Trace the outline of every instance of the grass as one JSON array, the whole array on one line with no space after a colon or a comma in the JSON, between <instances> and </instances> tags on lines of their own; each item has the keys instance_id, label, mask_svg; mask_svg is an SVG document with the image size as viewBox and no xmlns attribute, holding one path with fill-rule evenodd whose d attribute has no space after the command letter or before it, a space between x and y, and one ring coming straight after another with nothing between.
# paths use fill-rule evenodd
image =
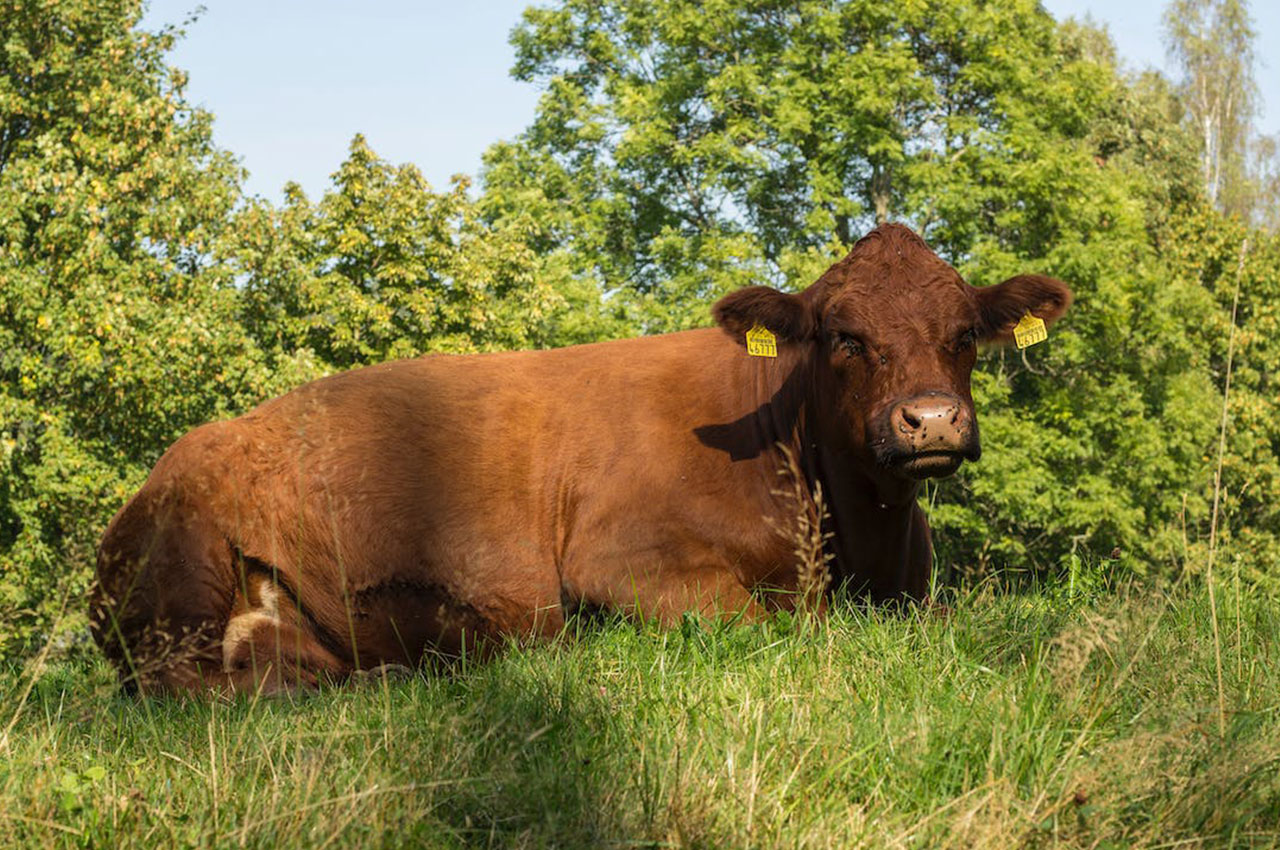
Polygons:
<instances>
[{"instance_id":1,"label":"grass","mask_svg":"<svg viewBox=\"0 0 1280 850\"><path fill-rule=\"evenodd\" d=\"M759 626L724 627L691 621L672 631L620 623L583 631L552 645L513 650L484 666L399 681L377 680L288 699L211 702L122 698L101 662L62 663L0 676L0 805L0 845L52 847L174 846L285 847L1244 847L1280 845L1280 612L1260 598L1221 605L1225 735L1217 727L1218 688L1207 593L1123 592L1078 603L1053 595L975 594L957 601L951 618L838 605L824 623L783 617Z\"/></svg>"}]
</instances>

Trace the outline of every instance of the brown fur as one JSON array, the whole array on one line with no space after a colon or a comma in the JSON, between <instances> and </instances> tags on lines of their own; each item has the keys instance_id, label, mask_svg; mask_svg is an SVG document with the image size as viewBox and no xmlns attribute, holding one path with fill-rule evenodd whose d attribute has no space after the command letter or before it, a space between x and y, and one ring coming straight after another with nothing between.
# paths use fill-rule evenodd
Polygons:
<instances>
[{"instance_id":1,"label":"brown fur","mask_svg":"<svg viewBox=\"0 0 1280 850\"><path fill-rule=\"evenodd\" d=\"M726 297L715 310L724 327L555 350L393 361L315 381L233 420L198 427L166 451L140 492L112 519L101 544L91 612L95 636L127 682L158 690L288 688L369 668L483 650L499 639L550 636L577 607L616 609L670 621L687 611L755 615L785 601L796 580L791 543L775 530L793 507L777 495L778 443L793 449L810 481L820 481L830 510L836 578L879 599L925 594L931 557L928 527L914 500L919 481L902 473L886 414L904 399L945 392L957 409L968 404L972 349L954 345L968 328L995 337L1026 308L1056 319L1071 298L1064 285L1046 278L975 291L906 228L892 224L875 230L809 289L795 296L755 287ZM780 331L778 358L749 357L740 335L757 320ZM862 350L855 357L846 339L856 335Z\"/></svg>"}]
</instances>

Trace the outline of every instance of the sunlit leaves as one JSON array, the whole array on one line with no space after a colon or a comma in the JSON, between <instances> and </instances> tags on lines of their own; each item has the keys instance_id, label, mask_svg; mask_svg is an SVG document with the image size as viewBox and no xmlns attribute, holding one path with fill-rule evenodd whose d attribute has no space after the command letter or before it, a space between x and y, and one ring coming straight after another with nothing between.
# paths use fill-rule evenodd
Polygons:
<instances>
[{"instance_id":1,"label":"sunlit leaves","mask_svg":"<svg viewBox=\"0 0 1280 850\"><path fill-rule=\"evenodd\" d=\"M583 319L595 308L599 294L579 284L555 251L542 252L544 226L519 202L487 219L470 195L470 182L460 177L442 192L431 189L414 165L393 166L378 158L359 135L334 177L333 188L313 203L296 186L289 189L284 206L276 210L261 202L250 203L239 215L220 251L243 281L244 322L265 348L289 356L309 350L323 367L337 369L430 352L464 352L533 347L564 341L560 323Z\"/></svg>"},{"instance_id":2,"label":"sunlit leaves","mask_svg":"<svg viewBox=\"0 0 1280 850\"><path fill-rule=\"evenodd\" d=\"M226 274L208 264L205 257L239 197L239 171L230 157L211 146L209 115L191 109L183 99L181 75L165 67L164 55L174 33L147 34L134 29L140 13L137 2L12 2L0 7L5 42L0 57L0 365L0 440L5 448L0 476L0 614L11 626L0 634L0 649L35 639L67 600L75 622L101 527L169 442L193 425L243 408L263 394L269 381L256 348L236 322L238 296Z\"/></svg>"}]
</instances>

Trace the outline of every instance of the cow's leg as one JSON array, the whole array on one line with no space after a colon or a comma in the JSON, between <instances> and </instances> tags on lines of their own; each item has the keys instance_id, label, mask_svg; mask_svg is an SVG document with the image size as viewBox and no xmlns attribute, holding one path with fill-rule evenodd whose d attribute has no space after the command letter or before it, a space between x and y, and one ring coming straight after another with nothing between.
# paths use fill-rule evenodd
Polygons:
<instances>
[{"instance_id":1,"label":"cow's leg","mask_svg":"<svg viewBox=\"0 0 1280 850\"><path fill-rule=\"evenodd\" d=\"M315 686L324 678L340 679L351 673L351 666L337 657L317 640L313 630L286 593L265 576L257 573L246 576L236 591L229 618L221 629L207 626L209 619L201 619L201 626L185 633L199 635L196 640L149 642L145 639L135 642L133 650L138 660L131 667L131 681L143 692L172 694L207 691L275 694Z\"/></svg>"},{"instance_id":2,"label":"cow's leg","mask_svg":"<svg viewBox=\"0 0 1280 850\"><path fill-rule=\"evenodd\" d=\"M95 639L118 671L125 690L158 693L177 693L208 690L279 690L299 684L314 684L320 674L342 674L344 665L315 640L313 630L288 597L261 572L248 572L229 541L216 527L203 503L176 492L145 488L112 520L98 553L98 579L91 598L91 626Z\"/></svg>"},{"instance_id":3,"label":"cow's leg","mask_svg":"<svg viewBox=\"0 0 1280 850\"><path fill-rule=\"evenodd\" d=\"M230 689L272 693L316 686L322 678L342 679L351 672L351 665L338 657L317 639L314 626L302 613L290 595L265 572L255 571L244 575L232 614L220 638L222 669Z\"/></svg>"},{"instance_id":4,"label":"cow's leg","mask_svg":"<svg viewBox=\"0 0 1280 850\"><path fill-rule=\"evenodd\" d=\"M678 579L662 584L638 610L642 616L655 618L666 624L678 623L687 612L713 619L755 622L767 616L766 607L744 587L735 575L725 568L717 566L700 569L685 570Z\"/></svg>"},{"instance_id":5,"label":"cow's leg","mask_svg":"<svg viewBox=\"0 0 1280 850\"><path fill-rule=\"evenodd\" d=\"M565 626L567 613L573 606L568 605L555 571L544 564L538 564L513 558L510 562L510 571L501 578L495 575L486 583L486 604L476 606L483 611L488 634L494 638L536 642L551 639L562 632ZM494 644L494 640L482 638L483 644Z\"/></svg>"},{"instance_id":6,"label":"cow's leg","mask_svg":"<svg viewBox=\"0 0 1280 850\"><path fill-rule=\"evenodd\" d=\"M92 634L118 672L126 690L160 691L189 690L202 680L223 681L219 636L232 608L236 582L231 547L198 505L171 490L146 486L111 522L97 554L97 582L92 593L90 609Z\"/></svg>"}]
</instances>

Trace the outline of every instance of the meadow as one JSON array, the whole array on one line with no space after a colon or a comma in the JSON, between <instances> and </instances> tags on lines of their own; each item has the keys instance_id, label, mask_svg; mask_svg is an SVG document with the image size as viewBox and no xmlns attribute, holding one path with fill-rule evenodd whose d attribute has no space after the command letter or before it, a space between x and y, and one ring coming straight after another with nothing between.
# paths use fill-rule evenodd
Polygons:
<instances>
[{"instance_id":1,"label":"meadow","mask_svg":"<svg viewBox=\"0 0 1280 850\"><path fill-rule=\"evenodd\" d=\"M1056 589L1015 593L986 586L951 599L951 614L837 604L824 620L784 615L750 627L689 619L673 630L624 621L580 626L553 644L510 648L492 661L398 678L383 676L284 698L209 701L123 698L102 661L31 661L0 676L0 845L31 847L1026 847L1268 847L1280 844L1280 610L1225 580L1213 616L1204 586L1123 588L1103 595Z\"/></svg>"},{"instance_id":2,"label":"meadow","mask_svg":"<svg viewBox=\"0 0 1280 850\"><path fill-rule=\"evenodd\" d=\"M797 3L570 0L534 4L510 33L513 78L539 90L538 109L525 132L487 147L479 173L433 188L416 165L384 160L358 127L327 188L312 199L291 183L278 202L249 193L241 161L214 142L215 116L190 96L171 52L188 24L146 29L142 0L22 0L4 5L0 151L0 847L404 847L1209 848L1280 847L1280 412L1275 375L1280 375L1280 146L1252 123L1256 36L1244 2L1170 3L1163 24L1179 73L1134 72L1095 21L1055 20L1039 2ZM551 644L509 647L495 659L268 699L128 699L86 636L85 607L102 530L169 445L196 424L231 417L319 376L402 357L553 347L706 326L715 299L749 284L803 290L879 221L907 222L975 286L1034 270L1069 282L1076 303L1045 346L984 351L972 378L986 456L925 493L948 614L837 601L825 619L784 615L753 626L687 620L674 629L623 620L579 625ZM1207 114L1195 93L1238 88L1233 115ZM1084 552L1124 552L1124 559L1079 566Z\"/></svg>"}]
</instances>

